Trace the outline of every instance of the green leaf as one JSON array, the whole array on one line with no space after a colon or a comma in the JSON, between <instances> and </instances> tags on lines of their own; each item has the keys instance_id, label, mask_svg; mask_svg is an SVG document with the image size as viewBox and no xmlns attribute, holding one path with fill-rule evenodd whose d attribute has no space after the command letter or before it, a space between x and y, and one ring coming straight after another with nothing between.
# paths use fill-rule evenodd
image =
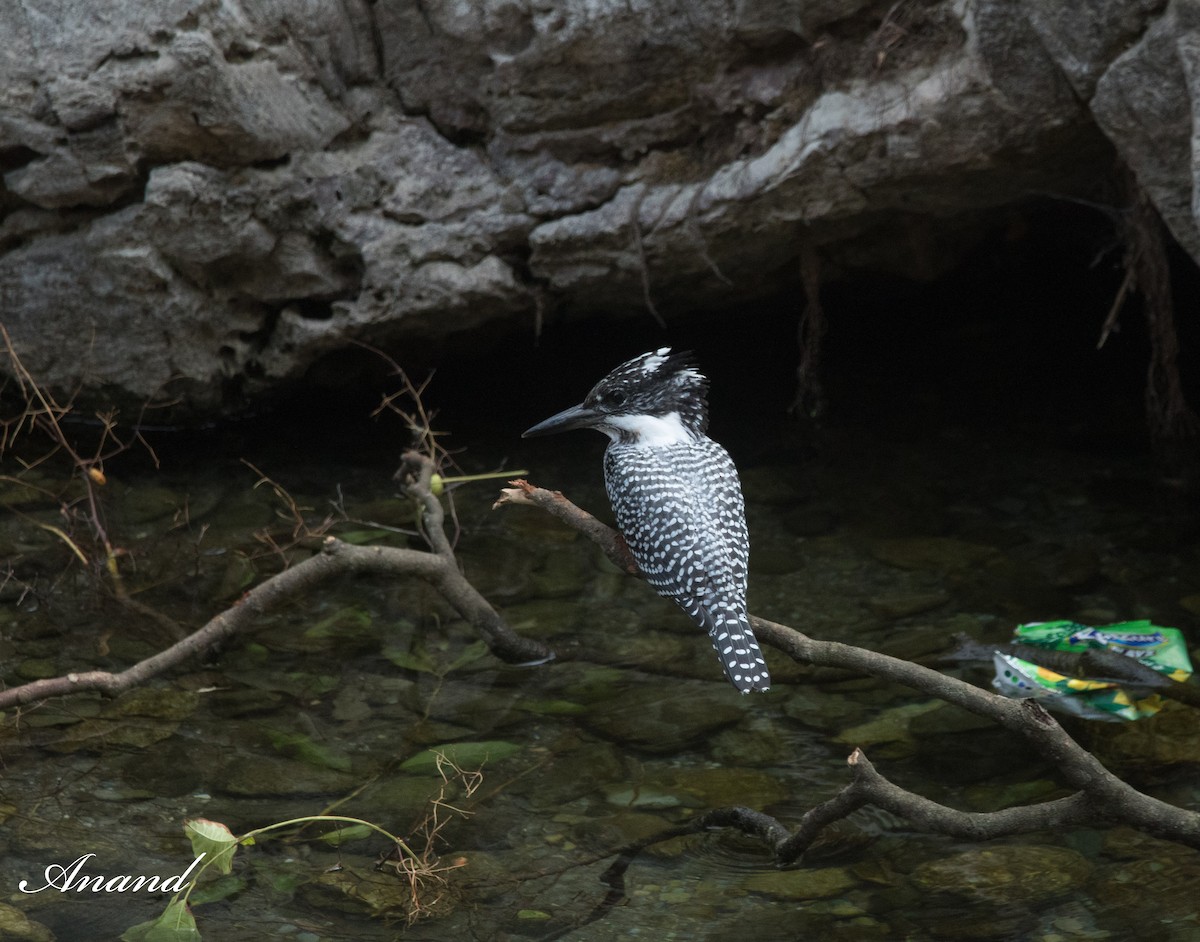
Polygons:
<instances>
[{"instance_id":1,"label":"green leaf","mask_svg":"<svg viewBox=\"0 0 1200 942\"><path fill-rule=\"evenodd\" d=\"M481 640L470 644L445 670L446 674L471 664L489 654L489 649L487 643Z\"/></svg>"},{"instance_id":2,"label":"green leaf","mask_svg":"<svg viewBox=\"0 0 1200 942\"><path fill-rule=\"evenodd\" d=\"M521 700L517 705L521 710L540 715L575 715L588 712L586 706L569 700L534 699Z\"/></svg>"},{"instance_id":3,"label":"green leaf","mask_svg":"<svg viewBox=\"0 0 1200 942\"><path fill-rule=\"evenodd\" d=\"M436 665L424 649L404 649L388 646L383 651L384 656L392 663L401 668L422 673L437 674Z\"/></svg>"},{"instance_id":4,"label":"green leaf","mask_svg":"<svg viewBox=\"0 0 1200 942\"><path fill-rule=\"evenodd\" d=\"M193 916L185 903L178 899L173 899L160 916L153 920L136 925L127 930L120 937L121 942L200 942L201 937Z\"/></svg>"},{"instance_id":5,"label":"green leaf","mask_svg":"<svg viewBox=\"0 0 1200 942\"><path fill-rule=\"evenodd\" d=\"M298 759L317 767L330 768L348 773L351 769L351 760L347 757L338 755L327 747L315 742L310 738L300 733L271 730L269 734L273 747L284 756Z\"/></svg>"},{"instance_id":6,"label":"green leaf","mask_svg":"<svg viewBox=\"0 0 1200 942\"><path fill-rule=\"evenodd\" d=\"M206 855L205 865L215 867L217 873L226 874L231 872L233 855L237 847L237 839L225 824L204 819L188 819L184 825L185 832L191 842L194 853L198 856L202 854Z\"/></svg>"},{"instance_id":7,"label":"green leaf","mask_svg":"<svg viewBox=\"0 0 1200 942\"><path fill-rule=\"evenodd\" d=\"M486 642L477 641L466 648L448 663L443 663L441 659L448 652L441 652L440 656L433 655L425 646L418 643L409 648L386 646L383 651L384 657L400 668L442 677L453 671L467 666L490 654Z\"/></svg>"},{"instance_id":8,"label":"green leaf","mask_svg":"<svg viewBox=\"0 0 1200 942\"><path fill-rule=\"evenodd\" d=\"M235 895L240 892L248 885L246 880L240 876L228 874L195 889L189 895L189 904L194 905L215 902Z\"/></svg>"},{"instance_id":9,"label":"green leaf","mask_svg":"<svg viewBox=\"0 0 1200 942\"><path fill-rule=\"evenodd\" d=\"M267 854L255 860L254 875L256 888L264 889L270 896L290 898L298 887L307 882L311 875L302 870L298 872L294 862L286 862Z\"/></svg>"},{"instance_id":10,"label":"green leaf","mask_svg":"<svg viewBox=\"0 0 1200 942\"><path fill-rule=\"evenodd\" d=\"M367 838L378 833L366 825L350 825L338 828L321 836L320 840L333 846L340 846L350 842Z\"/></svg>"},{"instance_id":11,"label":"green leaf","mask_svg":"<svg viewBox=\"0 0 1200 942\"><path fill-rule=\"evenodd\" d=\"M518 911L517 918L523 920L530 920L541 921L548 920L552 918L550 914L543 911L530 909L523 909Z\"/></svg>"},{"instance_id":12,"label":"green leaf","mask_svg":"<svg viewBox=\"0 0 1200 942\"><path fill-rule=\"evenodd\" d=\"M507 741L494 740L490 741L449 743L430 748L407 759L399 766L402 771L418 774L437 774L438 755L442 754L452 762L462 768L472 770L477 769L489 760L500 760L521 751L521 746Z\"/></svg>"},{"instance_id":13,"label":"green leaf","mask_svg":"<svg viewBox=\"0 0 1200 942\"><path fill-rule=\"evenodd\" d=\"M302 696L315 697L336 689L342 684L341 676L308 674L301 672L290 672L284 675L287 685L274 688Z\"/></svg>"},{"instance_id":14,"label":"green leaf","mask_svg":"<svg viewBox=\"0 0 1200 942\"><path fill-rule=\"evenodd\" d=\"M304 632L304 636L310 638L335 638L347 635L360 634L371 629L373 622L371 615L364 610L353 607L346 607L313 624Z\"/></svg>"}]
</instances>

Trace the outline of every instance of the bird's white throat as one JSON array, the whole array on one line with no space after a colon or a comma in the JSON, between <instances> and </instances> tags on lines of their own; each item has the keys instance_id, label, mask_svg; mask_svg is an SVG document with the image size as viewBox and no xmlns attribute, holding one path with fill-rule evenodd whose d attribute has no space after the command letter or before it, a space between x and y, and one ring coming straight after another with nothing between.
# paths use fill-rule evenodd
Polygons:
<instances>
[{"instance_id":1,"label":"bird's white throat","mask_svg":"<svg viewBox=\"0 0 1200 942\"><path fill-rule=\"evenodd\" d=\"M694 440L695 436L685 427L678 412L672 412L662 416L638 415L615 415L606 417L603 429L614 441L632 435L634 444L647 447L660 447Z\"/></svg>"}]
</instances>

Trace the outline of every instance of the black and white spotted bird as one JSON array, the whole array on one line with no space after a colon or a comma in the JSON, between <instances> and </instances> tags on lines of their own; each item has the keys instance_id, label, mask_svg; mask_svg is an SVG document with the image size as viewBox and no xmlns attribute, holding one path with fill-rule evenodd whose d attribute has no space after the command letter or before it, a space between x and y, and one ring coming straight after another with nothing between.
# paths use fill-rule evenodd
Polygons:
<instances>
[{"instance_id":1,"label":"black and white spotted bird","mask_svg":"<svg viewBox=\"0 0 1200 942\"><path fill-rule=\"evenodd\" d=\"M769 689L769 675L748 619L746 600L749 546L742 493L736 467L723 447L707 437L707 381L688 354L665 347L623 363L598 382L582 402L528 429L523 438L582 428L595 428L611 438L604 457L605 485L618 525L647 581L661 596L672 599L710 636L729 680L743 693Z\"/></svg>"}]
</instances>

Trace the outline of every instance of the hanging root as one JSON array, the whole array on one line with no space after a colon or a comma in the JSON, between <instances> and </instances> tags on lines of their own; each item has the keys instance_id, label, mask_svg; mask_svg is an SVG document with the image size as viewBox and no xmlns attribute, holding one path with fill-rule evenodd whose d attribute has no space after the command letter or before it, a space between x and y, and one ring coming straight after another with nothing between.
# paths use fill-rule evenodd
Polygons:
<instances>
[{"instance_id":1,"label":"hanging root","mask_svg":"<svg viewBox=\"0 0 1200 942\"><path fill-rule=\"evenodd\" d=\"M821 378L822 343L826 329L826 318L820 299L820 259L814 246L806 238L802 245L800 258L801 274L806 303L799 316L797 338L800 351L800 361L797 367L797 389L789 411L814 420L820 419L827 405Z\"/></svg>"},{"instance_id":2,"label":"hanging root","mask_svg":"<svg viewBox=\"0 0 1200 942\"><path fill-rule=\"evenodd\" d=\"M1148 429L1153 443L1162 455L1169 459L1195 449L1200 432L1200 419L1188 404L1183 392L1178 365L1179 348L1164 225L1152 203L1131 172L1125 170L1125 184L1129 207L1119 223L1125 247L1126 278L1116 304L1135 286L1142 295L1151 348L1145 390L1145 406ZM1106 325L1105 335L1115 319L1116 303Z\"/></svg>"}]
</instances>

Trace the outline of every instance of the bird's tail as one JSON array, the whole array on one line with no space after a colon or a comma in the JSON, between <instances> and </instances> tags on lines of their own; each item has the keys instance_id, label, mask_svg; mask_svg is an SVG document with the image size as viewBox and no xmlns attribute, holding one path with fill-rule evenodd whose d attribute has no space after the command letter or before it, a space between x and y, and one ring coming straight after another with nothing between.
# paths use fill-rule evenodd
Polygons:
<instances>
[{"instance_id":1,"label":"bird's tail","mask_svg":"<svg viewBox=\"0 0 1200 942\"><path fill-rule=\"evenodd\" d=\"M696 604L694 608L681 602L682 607L703 627L708 630L711 640L729 680L743 694L753 691L763 692L769 689L770 679L767 667L745 611L728 605L720 605L709 607Z\"/></svg>"}]
</instances>

